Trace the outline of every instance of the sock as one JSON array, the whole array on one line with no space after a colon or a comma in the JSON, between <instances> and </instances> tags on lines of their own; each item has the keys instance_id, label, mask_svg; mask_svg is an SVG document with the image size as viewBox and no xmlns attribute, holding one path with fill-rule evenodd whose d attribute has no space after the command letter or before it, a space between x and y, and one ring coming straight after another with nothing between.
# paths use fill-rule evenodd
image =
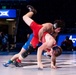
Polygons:
<instances>
[{"instance_id":1,"label":"sock","mask_svg":"<svg viewBox=\"0 0 76 75\"><path fill-rule=\"evenodd\" d=\"M21 60L20 59L16 59L17 62L20 63L21 63Z\"/></svg>"},{"instance_id":2,"label":"sock","mask_svg":"<svg viewBox=\"0 0 76 75\"><path fill-rule=\"evenodd\" d=\"M13 63L12 59L11 61L10 59L7 64L9 64Z\"/></svg>"}]
</instances>

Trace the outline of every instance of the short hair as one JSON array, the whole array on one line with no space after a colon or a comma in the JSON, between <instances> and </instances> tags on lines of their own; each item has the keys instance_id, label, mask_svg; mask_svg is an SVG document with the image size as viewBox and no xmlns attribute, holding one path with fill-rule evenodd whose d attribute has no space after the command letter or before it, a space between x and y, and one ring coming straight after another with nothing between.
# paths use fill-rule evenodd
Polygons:
<instances>
[{"instance_id":1,"label":"short hair","mask_svg":"<svg viewBox=\"0 0 76 75\"><path fill-rule=\"evenodd\" d=\"M56 51L55 54L56 57L62 54L62 48L61 47L56 45L57 46L52 47L54 48L52 49Z\"/></svg>"},{"instance_id":2,"label":"short hair","mask_svg":"<svg viewBox=\"0 0 76 75\"><path fill-rule=\"evenodd\" d=\"M59 28L63 29L65 25L64 21L60 20L55 20L54 23L54 27L55 29L61 27Z\"/></svg>"}]
</instances>

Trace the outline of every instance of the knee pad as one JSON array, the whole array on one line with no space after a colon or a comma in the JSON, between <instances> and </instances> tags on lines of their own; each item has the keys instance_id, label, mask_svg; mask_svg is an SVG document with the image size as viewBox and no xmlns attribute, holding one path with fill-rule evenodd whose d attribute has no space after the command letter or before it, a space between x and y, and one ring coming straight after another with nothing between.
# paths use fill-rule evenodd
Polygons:
<instances>
[{"instance_id":1,"label":"knee pad","mask_svg":"<svg viewBox=\"0 0 76 75\"><path fill-rule=\"evenodd\" d=\"M35 51L35 47L34 49L32 45L30 45L27 50L23 53L22 54L21 56L24 58L28 56L30 54Z\"/></svg>"}]
</instances>

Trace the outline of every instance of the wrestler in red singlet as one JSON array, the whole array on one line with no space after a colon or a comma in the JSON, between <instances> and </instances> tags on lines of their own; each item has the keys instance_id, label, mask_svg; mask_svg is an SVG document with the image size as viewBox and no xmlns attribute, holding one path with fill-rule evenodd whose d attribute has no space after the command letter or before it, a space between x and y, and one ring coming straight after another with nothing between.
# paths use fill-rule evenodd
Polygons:
<instances>
[{"instance_id":1,"label":"wrestler in red singlet","mask_svg":"<svg viewBox=\"0 0 76 75\"><path fill-rule=\"evenodd\" d=\"M42 25L38 24L37 23L33 21L30 26L31 30L32 29L34 36L31 41L32 46L33 46L35 49L38 43L39 43L38 34L39 31L42 27Z\"/></svg>"},{"instance_id":2,"label":"wrestler in red singlet","mask_svg":"<svg viewBox=\"0 0 76 75\"><path fill-rule=\"evenodd\" d=\"M38 43L39 43L38 34L39 30L43 27L42 25L38 24L37 23L33 21L30 26L30 27L33 31L34 36L32 40L31 41L32 46L33 46L35 49ZM42 43L46 42L45 41L45 35L49 32L45 32L42 37ZM47 49L48 51L50 50L48 49ZM56 45L56 44L55 43L55 45Z\"/></svg>"}]
</instances>

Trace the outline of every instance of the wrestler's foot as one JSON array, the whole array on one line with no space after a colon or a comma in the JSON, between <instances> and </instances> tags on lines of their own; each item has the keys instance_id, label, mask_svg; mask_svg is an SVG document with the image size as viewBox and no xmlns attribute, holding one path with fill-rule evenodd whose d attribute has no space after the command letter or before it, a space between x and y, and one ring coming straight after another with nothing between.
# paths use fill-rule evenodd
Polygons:
<instances>
[{"instance_id":1,"label":"wrestler's foot","mask_svg":"<svg viewBox=\"0 0 76 75\"><path fill-rule=\"evenodd\" d=\"M51 55L48 55L46 51L43 55L50 59L51 57Z\"/></svg>"},{"instance_id":2,"label":"wrestler's foot","mask_svg":"<svg viewBox=\"0 0 76 75\"><path fill-rule=\"evenodd\" d=\"M4 68L5 67L7 67L11 64L5 63L3 63Z\"/></svg>"},{"instance_id":3,"label":"wrestler's foot","mask_svg":"<svg viewBox=\"0 0 76 75\"><path fill-rule=\"evenodd\" d=\"M3 63L4 68L5 67L7 67L12 63L14 62L10 60L6 63Z\"/></svg>"},{"instance_id":4,"label":"wrestler's foot","mask_svg":"<svg viewBox=\"0 0 76 75\"><path fill-rule=\"evenodd\" d=\"M31 5L27 5L27 7L29 10L30 11L34 12L36 14L37 13L36 9L32 6Z\"/></svg>"},{"instance_id":5,"label":"wrestler's foot","mask_svg":"<svg viewBox=\"0 0 76 75\"><path fill-rule=\"evenodd\" d=\"M14 61L13 64L15 67L22 67L21 63L20 63L16 61Z\"/></svg>"}]
</instances>

